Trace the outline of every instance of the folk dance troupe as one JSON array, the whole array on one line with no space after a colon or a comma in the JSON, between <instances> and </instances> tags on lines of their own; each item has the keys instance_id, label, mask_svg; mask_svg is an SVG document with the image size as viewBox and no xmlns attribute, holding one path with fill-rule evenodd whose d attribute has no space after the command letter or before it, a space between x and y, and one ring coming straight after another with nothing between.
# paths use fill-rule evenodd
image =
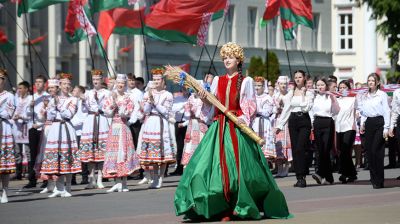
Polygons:
<instances>
[{"instance_id":1,"label":"folk dance troupe","mask_svg":"<svg viewBox=\"0 0 400 224\"><path fill-rule=\"evenodd\" d=\"M297 180L293 187L306 188L309 174L317 184L335 184L333 173L337 170L340 175L338 181L343 184L356 181L358 168L365 165L369 168L371 184L374 189L384 188L384 162L385 140L396 138L400 111L400 90L395 90L392 97L382 90L380 76L375 73L369 74L363 89L355 94L350 94L356 86L351 80L343 80L338 84L334 76L312 78L301 69L288 76L280 76L273 85L262 77L248 77L243 70L245 55L241 46L231 42L221 46L220 55L226 71L224 75L214 77L208 73L203 80L198 80L203 89L195 91L181 87L177 94L168 91L165 78L168 71L163 68L151 69L151 80L145 88L143 79L132 74L118 74L114 77L107 77L102 70L91 70L91 90L81 86L72 87L72 74L62 73L46 77L40 74L33 79L35 91L31 96L30 85L26 80L18 84L16 93L5 90L8 74L5 68L0 69L0 174L2 186L1 203L8 203L8 189L10 180L23 178L26 165L29 183L23 188L36 188L39 181L43 182L41 193L48 194L48 198L74 196L70 186L76 184L76 175L80 174L87 189L104 189L103 179L110 179L115 182L106 192L129 192L127 181L132 175L140 178L137 184L148 185L149 190L163 188L165 175L169 167L176 166L175 174L182 174L174 196L174 203L176 214L192 220L217 218L225 221L233 219L291 218L285 197L275 182L272 171L276 172L275 178L285 178L291 169ZM227 111L235 115L239 123L250 127L265 143L260 146L225 115ZM206 95L211 93L228 110L220 112ZM315 172L310 173L311 161L315 160ZM352 158L353 148L356 156L355 164Z\"/></svg>"}]
</instances>

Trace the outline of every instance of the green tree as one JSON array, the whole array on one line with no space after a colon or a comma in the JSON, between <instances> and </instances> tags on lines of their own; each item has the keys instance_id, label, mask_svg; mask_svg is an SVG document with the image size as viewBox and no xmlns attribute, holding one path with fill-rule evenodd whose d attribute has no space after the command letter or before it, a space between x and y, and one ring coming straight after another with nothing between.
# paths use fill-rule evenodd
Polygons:
<instances>
[{"instance_id":1,"label":"green tree","mask_svg":"<svg viewBox=\"0 0 400 224\"><path fill-rule=\"evenodd\" d=\"M252 77L258 76L262 76L265 77L265 69L264 64L262 58L257 56L252 56L254 57L251 57L249 66L248 71L249 75Z\"/></svg>"},{"instance_id":2,"label":"green tree","mask_svg":"<svg viewBox=\"0 0 400 224\"><path fill-rule=\"evenodd\" d=\"M269 51L268 54L268 61L267 63L263 62L262 58L257 56L253 56L250 60L250 64L248 70L249 75L252 77L258 76L262 76L273 84L275 83L280 73L280 66L278 58L274 52Z\"/></svg>"},{"instance_id":3,"label":"green tree","mask_svg":"<svg viewBox=\"0 0 400 224\"><path fill-rule=\"evenodd\" d=\"M400 25L399 21L400 15L400 0L357 0L360 5L365 3L366 5L372 9L372 19L376 19L379 23L377 25L377 32L384 36L389 38L389 42L391 50L389 56L392 60L392 66L393 70L400 71L400 67L396 63L399 58L400 44Z\"/></svg>"}]
</instances>

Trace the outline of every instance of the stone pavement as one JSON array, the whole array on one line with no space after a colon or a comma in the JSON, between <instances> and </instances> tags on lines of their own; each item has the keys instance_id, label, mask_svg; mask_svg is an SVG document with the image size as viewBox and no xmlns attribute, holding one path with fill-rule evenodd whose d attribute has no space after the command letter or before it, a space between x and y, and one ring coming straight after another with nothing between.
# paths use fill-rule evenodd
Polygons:
<instances>
[{"instance_id":1,"label":"stone pavement","mask_svg":"<svg viewBox=\"0 0 400 224\"><path fill-rule=\"evenodd\" d=\"M32 224L57 223L101 224L112 223L182 223L182 217L175 217L173 202L174 193L180 177L167 177L164 188L157 190L150 190L143 186L136 185L138 181L129 181L130 192L105 194L105 189L85 190L83 185L73 186L73 197L48 199L46 194L39 194L40 189L28 190L19 190L26 181L15 181L11 183L11 190L8 204L0 204L0 223L8 224L15 223L28 223ZM260 223L305 223L309 224L334 223L358 223L369 224L400 223L400 181L395 179L400 173L400 169L385 170L385 189L374 190L368 181L369 177L368 171L360 171L358 182L344 185L337 182L333 185L316 185L311 176L307 177L309 187L302 189L293 187L295 176L277 179L277 183L286 196L290 211L295 217L288 220L273 220L269 219L254 221ZM339 175L334 175L336 181ZM105 184L110 187L111 182Z\"/></svg>"}]
</instances>

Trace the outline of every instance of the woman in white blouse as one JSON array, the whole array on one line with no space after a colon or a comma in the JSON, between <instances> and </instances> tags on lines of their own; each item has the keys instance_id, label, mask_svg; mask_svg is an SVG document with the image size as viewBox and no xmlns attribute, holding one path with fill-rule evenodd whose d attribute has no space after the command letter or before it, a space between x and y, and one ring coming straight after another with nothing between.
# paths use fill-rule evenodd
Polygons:
<instances>
[{"instance_id":1,"label":"woman in white blouse","mask_svg":"<svg viewBox=\"0 0 400 224\"><path fill-rule=\"evenodd\" d=\"M370 178L374 189L379 189L384 187L384 156L385 140L388 136L388 132L390 124L390 109L388 103L388 97L386 93L380 90L380 77L375 73L373 73L368 76L368 92L361 94L358 100L359 104L358 104L361 116L361 125L360 132L361 134L365 133L365 147L368 157L370 172Z\"/></svg>"},{"instance_id":2,"label":"woman in white blouse","mask_svg":"<svg viewBox=\"0 0 400 224\"><path fill-rule=\"evenodd\" d=\"M317 93L315 97L313 106L311 112L312 116L315 140L318 152L318 156L317 163L318 168L315 174L312 175L318 184L321 184L323 179L325 179L325 183L334 184L332 165L331 167L330 153L334 144L335 124L333 119L339 112L340 108L335 96L327 90L329 89L327 81L323 78L320 78L316 80Z\"/></svg>"},{"instance_id":3,"label":"woman in white blouse","mask_svg":"<svg viewBox=\"0 0 400 224\"><path fill-rule=\"evenodd\" d=\"M308 143L311 130L311 122L309 112L313 105L313 100L314 96L312 92L307 90L305 86L306 82L305 72L301 70L294 71L295 88L288 93L284 100L284 108L277 122L277 127L276 132L277 134L284 129L285 124L289 121L289 130L292 146L293 160L293 164L296 175L297 181L294 187L306 187L306 182L305 178L307 173L308 168L306 160L306 150Z\"/></svg>"},{"instance_id":4,"label":"woman in white blouse","mask_svg":"<svg viewBox=\"0 0 400 224\"><path fill-rule=\"evenodd\" d=\"M340 111L335 120L336 140L336 146L340 154L340 163L339 172L341 175L339 179L342 183L353 182L357 179L357 172L354 164L352 158L352 148L355 140L356 132L356 97L348 97L347 94L351 87L350 83L346 80L344 80L339 83L339 92L343 95L337 99L340 107Z\"/></svg>"}]
</instances>

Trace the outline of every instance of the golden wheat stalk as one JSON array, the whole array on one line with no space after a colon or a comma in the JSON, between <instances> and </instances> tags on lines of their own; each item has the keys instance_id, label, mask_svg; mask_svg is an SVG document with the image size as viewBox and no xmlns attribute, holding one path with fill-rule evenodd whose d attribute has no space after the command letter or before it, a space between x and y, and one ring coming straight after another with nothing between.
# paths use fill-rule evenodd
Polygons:
<instances>
[{"instance_id":1,"label":"golden wheat stalk","mask_svg":"<svg viewBox=\"0 0 400 224\"><path fill-rule=\"evenodd\" d=\"M191 76L180 68L175 66L165 66L166 70L165 74L166 78L178 84L182 85L187 88L191 88L197 92L198 92L204 88L198 83L196 79ZM246 125L239 122L238 118L232 113L212 94L206 91L206 98L211 104L217 108L222 112L232 121L246 134L260 145L262 145L266 142L261 138L250 128Z\"/></svg>"}]
</instances>

